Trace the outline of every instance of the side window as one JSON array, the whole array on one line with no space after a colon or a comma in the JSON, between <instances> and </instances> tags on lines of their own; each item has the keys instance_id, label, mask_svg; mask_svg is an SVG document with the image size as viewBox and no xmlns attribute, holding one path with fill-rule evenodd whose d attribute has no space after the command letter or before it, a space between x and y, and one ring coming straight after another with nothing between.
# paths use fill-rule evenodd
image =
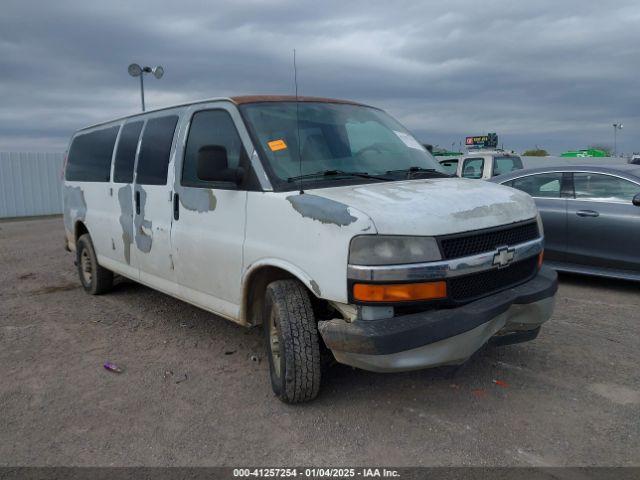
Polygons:
<instances>
[{"instance_id":1,"label":"side window","mask_svg":"<svg viewBox=\"0 0 640 480\"><path fill-rule=\"evenodd\" d=\"M561 198L562 172L555 172L553 173L545 173L520 177L504 184L525 192L534 197L555 198Z\"/></svg>"},{"instance_id":2,"label":"side window","mask_svg":"<svg viewBox=\"0 0 640 480\"><path fill-rule=\"evenodd\" d=\"M620 178L608 175L582 172L576 172L574 176L575 197L579 199L589 199L597 201L631 202L633 197L640 192L640 186L630 181Z\"/></svg>"},{"instance_id":3,"label":"side window","mask_svg":"<svg viewBox=\"0 0 640 480\"><path fill-rule=\"evenodd\" d=\"M455 175L457 171L458 162L457 158L452 160L446 160L440 161L440 165L443 167L444 171L448 174Z\"/></svg>"},{"instance_id":4,"label":"side window","mask_svg":"<svg viewBox=\"0 0 640 480\"><path fill-rule=\"evenodd\" d=\"M116 126L78 135L74 138L69 151L65 173L66 180L73 181L100 182L108 182L110 178L111 162L115 141L120 128Z\"/></svg>"},{"instance_id":5,"label":"side window","mask_svg":"<svg viewBox=\"0 0 640 480\"><path fill-rule=\"evenodd\" d=\"M173 116L159 117L148 120L143 133L138 162L136 182L139 184L154 185L165 185L167 181L167 174L173 138L178 119L178 116L172 115Z\"/></svg>"},{"instance_id":6,"label":"side window","mask_svg":"<svg viewBox=\"0 0 640 480\"><path fill-rule=\"evenodd\" d=\"M213 182L202 180L197 175L199 157L212 164L212 170L223 171L238 168L246 157L245 151L234 123L229 113L223 110L208 110L196 112L192 118L186 144L181 184L185 186L205 188L210 188L215 185L236 188L235 182Z\"/></svg>"},{"instance_id":7,"label":"side window","mask_svg":"<svg viewBox=\"0 0 640 480\"><path fill-rule=\"evenodd\" d=\"M495 157L494 162L493 175L495 176L507 173L524 168L520 157L514 156L506 156L504 157Z\"/></svg>"},{"instance_id":8,"label":"side window","mask_svg":"<svg viewBox=\"0 0 640 480\"><path fill-rule=\"evenodd\" d=\"M477 179L481 179L484 167L484 158L479 157L477 158L468 158L464 160L462 172L462 177L466 178Z\"/></svg>"},{"instance_id":9,"label":"side window","mask_svg":"<svg viewBox=\"0 0 640 480\"><path fill-rule=\"evenodd\" d=\"M136 151L140 134L142 129L143 121L137 121L125 125L122 129L116 152L113 181L117 183L131 183L133 180L133 174Z\"/></svg>"}]
</instances>

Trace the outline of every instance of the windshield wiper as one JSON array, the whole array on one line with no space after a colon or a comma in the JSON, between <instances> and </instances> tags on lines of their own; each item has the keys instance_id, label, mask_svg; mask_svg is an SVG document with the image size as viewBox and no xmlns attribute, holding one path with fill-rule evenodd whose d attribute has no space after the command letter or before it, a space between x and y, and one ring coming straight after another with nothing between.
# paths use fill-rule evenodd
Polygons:
<instances>
[{"instance_id":1,"label":"windshield wiper","mask_svg":"<svg viewBox=\"0 0 640 480\"><path fill-rule=\"evenodd\" d=\"M388 178L370 175L366 172L354 172L338 170L328 170L318 171L318 172L290 177L286 180L289 182L292 182L303 179L317 178L322 177L342 176L361 177L359 178L373 179L383 181L387 181L391 180Z\"/></svg>"},{"instance_id":2,"label":"windshield wiper","mask_svg":"<svg viewBox=\"0 0 640 480\"><path fill-rule=\"evenodd\" d=\"M387 171L386 174L402 173L406 172L406 178L410 179L423 174L437 177L450 178L454 176L446 173L445 173L433 168L425 168L417 166L413 166L406 169L390 170Z\"/></svg>"}]
</instances>

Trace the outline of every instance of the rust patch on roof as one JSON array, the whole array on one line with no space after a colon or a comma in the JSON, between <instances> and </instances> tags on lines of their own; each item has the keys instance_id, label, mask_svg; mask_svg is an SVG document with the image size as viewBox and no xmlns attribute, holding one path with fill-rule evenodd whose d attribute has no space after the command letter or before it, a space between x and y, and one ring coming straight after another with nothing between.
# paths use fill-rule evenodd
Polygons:
<instances>
[{"instance_id":1,"label":"rust patch on roof","mask_svg":"<svg viewBox=\"0 0 640 480\"><path fill-rule=\"evenodd\" d=\"M252 103L275 102L295 102L296 100L296 96L290 95L248 95L246 96L239 96L231 97L231 100L238 105ZM306 96L297 96L297 101L302 102L309 102L332 103L356 105L363 106L368 106L358 102L348 100Z\"/></svg>"}]
</instances>

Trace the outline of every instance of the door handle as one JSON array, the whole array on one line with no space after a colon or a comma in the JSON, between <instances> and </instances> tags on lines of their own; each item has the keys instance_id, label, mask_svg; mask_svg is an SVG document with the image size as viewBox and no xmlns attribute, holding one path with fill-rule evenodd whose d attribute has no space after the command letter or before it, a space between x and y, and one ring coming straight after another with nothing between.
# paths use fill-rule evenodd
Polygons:
<instances>
[{"instance_id":1,"label":"door handle","mask_svg":"<svg viewBox=\"0 0 640 480\"><path fill-rule=\"evenodd\" d=\"M174 220L179 220L179 195L176 193L174 193L173 200L173 216Z\"/></svg>"},{"instance_id":2,"label":"door handle","mask_svg":"<svg viewBox=\"0 0 640 480\"><path fill-rule=\"evenodd\" d=\"M597 217L599 216L599 212L591 210L580 210L576 212L576 216L577 215L581 217Z\"/></svg>"},{"instance_id":3,"label":"door handle","mask_svg":"<svg viewBox=\"0 0 640 480\"><path fill-rule=\"evenodd\" d=\"M137 191L135 193L135 210L137 215L141 214L140 213L140 193L141 192Z\"/></svg>"}]
</instances>

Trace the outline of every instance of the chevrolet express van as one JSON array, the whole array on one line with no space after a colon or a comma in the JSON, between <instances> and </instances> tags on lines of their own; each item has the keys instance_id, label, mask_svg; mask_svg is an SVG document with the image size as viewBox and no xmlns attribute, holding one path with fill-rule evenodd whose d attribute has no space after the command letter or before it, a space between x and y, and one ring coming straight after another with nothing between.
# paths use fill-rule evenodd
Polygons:
<instances>
[{"instance_id":1,"label":"chevrolet express van","mask_svg":"<svg viewBox=\"0 0 640 480\"><path fill-rule=\"evenodd\" d=\"M75 252L80 281L90 295L108 292L116 273L245 326L263 325L273 390L281 400L292 403L311 400L318 394L321 380L321 355L333 356L339 362L371 371L388 372L461 364L487 342L505 344L534 339L552 312L557 284L556 274L542 265L543 230L532 198L522 192L494 184L450 177L403 126L379 109L357 103L332 99L254 96L215 99L138 114L79 130L72 138L65 166L64 221L67 248Z\"/></svg>"}]
</instances>

